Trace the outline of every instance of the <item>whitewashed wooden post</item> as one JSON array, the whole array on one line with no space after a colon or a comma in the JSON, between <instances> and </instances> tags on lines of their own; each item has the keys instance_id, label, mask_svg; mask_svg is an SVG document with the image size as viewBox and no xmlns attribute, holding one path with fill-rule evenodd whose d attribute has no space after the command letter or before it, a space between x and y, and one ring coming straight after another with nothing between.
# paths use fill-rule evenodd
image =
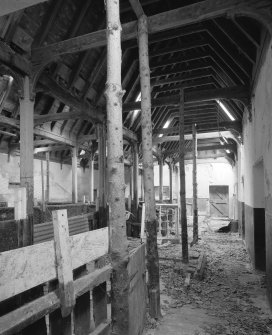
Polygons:
<instances>
[{"instance_id":1,"label":"whitewashed wooden post","mask_svg":"<svg viewBox=\"0 0 272 335\"><path fill-rule=\"evenodd\" d=\"M144 187L145 207L146 219L147 245L147 257L148 283L150 302L150 313L151 317L158 318L161 316L160 307L160 288L159 263L157 243L157 221L155 207L154 178L154 172L152 148L152 133L151 110L150 68L149 67L148 40L148 27L147 18L144 14L138 21L139 58L140 68L141 96L141 115L142 137L143 166L144 176Z\"/></svg>"},{"instance_id":2,"label":"whitewashed wooden post","mask_svg":"<svg viewBox=\"0 0 272 335\"><path fill-rule=\"evenodd\" d=\"M77 147L73 147L72 150L72 201L73 203L77 203L78 201L78 197L77 180Z\"/></svg>"},{"instance_id":3,"label":"whitewashed wooden post","mask_svg":"<svg viewBox=\"0 0 272 335\"><path fill-rule=\"evenodd\" d=\"M33 220L34 208L33 210L34 202L34 179L33 175L34 165L33 134L34 124L34 102L35 98L32 90L31 79L27 76L23 80L23 91L20 100L20 183L22 187L25 187L26 191L26 219L25 223L23 241L23 245L25 246L33 244Z\"/></svg>"},{"instance_id":4,"label":"whitewashed wooden post","mask_svg":"<svg viewBox=\"0 0 272 335\"><path fill-rule=\"evenodd\" d=\"M181 212L182 244L182 259L184 263L188 263L189 259L188 242L187 219L186 208L186 198L185 175L185 150L184 127L184 91L182 88L180 95L180 112L179 129L180 133L179 150L179 157L180 179L180 204Z\"/></svg>"},{"instance_id":5,"label":"whitewashed wooden post","mask_svg":"<svg viewBox=\"0 0 272 335\"><path fill-rule=\"evenodd\" d=\"M169 197L170 203L173 203L173 171L174 167L172 162L170 162L168 166L169 166Z\"/></svg>"},{"instance_id":6,"label":"whitewashed wooden post","mask_svg":"<svg viewBox=\"0 0 272 335\"><path fill-rule=\"evenodd\" d=\"M48 152L46 152L46 192L45 199L46 203L48 203L50 198L50 153Z\"/></svg>"},{"instance_id":7,"label":"whitewashed wooden post","mask_svg":"<svg viewBox=\"0 0 272 335\"><path fill-rule=\"evenodd\" d=\"M163 160L162 156L159 160L159 199L162 204L163 201Z\"/></svg>"},{"instance_id":8,"label":"whitewashed wooden post","mask_svg":"<svg viewBox=\"0 0 272 335\"><path fill-rule=\"evenodd\" d=\"M105 92L107 107L107 130L108 150L107 157L108 179L109 226L110 230L110 250L113 269L112 284L112 334L125 335L129 334L129 279L127 266L129 258L128 249L128 243L126 233L125 189L124 170L123 142L122 119L122 99L123 93L121 83L121 27L119 13L119 0L106 0L107 22L107 79Z\"/></svg>"}]
</instances>

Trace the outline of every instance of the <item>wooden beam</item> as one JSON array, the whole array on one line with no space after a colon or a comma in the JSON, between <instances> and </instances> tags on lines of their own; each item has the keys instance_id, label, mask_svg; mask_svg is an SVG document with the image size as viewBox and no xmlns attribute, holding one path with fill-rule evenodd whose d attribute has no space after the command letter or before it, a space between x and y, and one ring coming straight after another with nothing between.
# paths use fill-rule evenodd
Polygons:
<instances>
[{"instance_id":1,"label":"wooden beam","mask_svg":"<svg viewBox=\"0 0 272 335\"><path fill-rule=\"evenodd\" d=\"M250 92L248 87L242 86L233 86L235 87L221 88L200 90L196 90L189 92L185 92L184 103L188 103L213 100L218 99L229 99L242 100L247 99L249 102L250 96ZM152 107L169 106L178 106L179 102L179 95L173 95L171 96L166 96L162 98L152 99ZM141 102L133 102L129 103L125 103L123 106L123 111L128 112L128 111L141 109Z\"/></svg>"},{"instance_id":2,"label":"wooden beam","mask_svg":"<svg viewBox=\"0 0 272 335\"><path fill-rule=\"evenodd\" d=\"M236 130L240 132L242 131L242 126L240 121L222 121L217 123L204 125L198 125L197 128L198 133L200 132L204 132L212 128L223 128L232 129ZM165 128L155 129L153 130L153 134L169 134L176 133L180 132L178 127L174 127L172 128ZM185 127L185 133L191 132L191 127Z\"/></svg>"},{"instance_id":3,"label":"wooden beam","mask_svg":"<svg viewBox=\"0 0 272 335\"><path fill-rule=\"evenodd\" d=\"M1 1L0 16L3 16L23 9L29 7L42 3L49 0L19 0L21 1L15 0L3 0Z\"/></svg>"},{"instance_id":4,"label":"wooden beam","mask_svg":"<svg viewBox=\"0 0 272 335\"><path fill-rule=\"evenodd\" d=\"M46 139L52 140L57 143L60 143L72 146L76 145L76 140L77 139L68 137L69 136L59 135L58 133L50 131L49 130L38 127L35 127L34 130L34 134L45 138Z\"/></svg>"},{"instance_id":5,"label":"wooden beam","mask_svg":"<svg viewBox=\"0 0 272 335\"><path fill-rule=\"evenodd\" d=\"M63 150L67 150L67 146L50 146L46 147L42 147L36 148L34 150L34 154L45 152L59 151Z\"/></svg>"},{"instance_id":6,"label":"wooden beam","mask_svg":"<svg viewBox=\"0 0 272 335\"><path fill-rule=\"evenodd\" d=\"M234 13L252 17L262 21L272 33L272 26L271 22L272 14L270 13L271 5L270 0L259 1L249 0L218 0L215 4L214 0L208 0L197 3L154 15L148 18L148 23L150 34L152 34L198 22L216 17ZM41 48L33 49L32 54L32 61L34 65L49 62L63 54L72 53L99 47L106 45L106 30L104 29L53 44ZM122 41L133 39L137 38L137 22L133 21L122 25Z\"/></svg>"},{"instance_id":7,"label":"wooden beam","mask_svg":"<svg viewBox=\"0 0 272 335\"><path fill-rule=\"evenodd\" d=\"M143 15L144 15L144 11L141 4L139 0L129 0L130 3L132 8L136 15L138 19Z\"/></svg>"},{"instance_id":8,"label":"wooden beam","mask_svg":"<svg viewBox=\"0 0 272 335\"><path fill-rule=\"evenodd\" d=\"M79 118L83 120L93 120L93 116L91 113L83 111L78 110L78 111L65 112L54 114L36 115L34 115L34 124L37 125L42 124L48 122L63 120L67 120L72 119Z\"/></svg>"},{"instance_id":9,"label":"wooden beam","mask_svg":"<svg viewBox=\"0 0 272 335\"><path fill-rule=\"evenodd\" d=\"M222 137L222 136L226 138L231 138L237 142L237 140L233 134L229 131L223 131L217 132L219 131L213 131L215 132L211 132L198 134L198 139L220 138ZM155 144L167 142L179 141L179 136L177 135L175 136L165 136L157 138L153 138L153 145ZM185 136L185 140L192 140L192 134L188 134L186 135Z\"/></svg>"},{"instance_id":10,"label":"wooden beam","mask_svg":"<svg viewBox=\"0 0 272 335\"><path fill-rule=\"evenodd\" d=\"M42 86L43 90L50 95L64 103L66 105L71 107L75 110L86 113L93 121L100 122L104 121L104 114L102 110L93 106L86 102L81 101L72 96L68 91L63 88L51 78L45 75L42 75L39 80L39 85Z\"/></svg>"}]
</instances>

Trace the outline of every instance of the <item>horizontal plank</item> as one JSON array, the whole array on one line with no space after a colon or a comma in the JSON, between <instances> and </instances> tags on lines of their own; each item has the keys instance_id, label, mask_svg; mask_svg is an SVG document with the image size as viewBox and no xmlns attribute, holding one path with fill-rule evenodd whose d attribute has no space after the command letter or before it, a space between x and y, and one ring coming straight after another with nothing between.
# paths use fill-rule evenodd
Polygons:
<instances>
[{"instance_id":1,"label":"horizontal plank","mask_svg":"<svg viewBox=\"0 0 272 335\"><path fill-rule=\"evenodd\" d=\"M12 312L0 317L0 335L10 335L21 330L27 326L31 324L60 307L59 292L56 290L25 305ZM109 280L111 275L111 266L106 266L101 269L98 269L93 272L78 279L74 283L74 289L76 297L78 297L97 286L104 282Z\"/></svg>"},{"instance_id":2,"label":"horizontal plank","mask_svg":"<svg viewBox=\"0 0 272 335\"><path fill-rule=\"evenodd\" d=\"M46 222L41 224L34 225L34 244L47 241L52 240L54 236L53 228L53 224L51 220L50 222ZM73 235L89 231L88 216L86 215L81 215L77 216L68 218L69 230L69 235Z\"/></svg>"},{"instance_id":3,"label":"horizontal plank","mask_svg":"<svg viewBox=\"0 0 272 335\"><path fill-rule=\"evenodd\" d=\"M55 263L55 250L53 241L47 242L26 247L1 253L0 254L0 301L2 301L48 281L57 278ZM72 236L70 239L72 259L72 265L73 269L77 268L98 258L104 255L108 252L108 227Z\"/></svg>"}]
</instances>

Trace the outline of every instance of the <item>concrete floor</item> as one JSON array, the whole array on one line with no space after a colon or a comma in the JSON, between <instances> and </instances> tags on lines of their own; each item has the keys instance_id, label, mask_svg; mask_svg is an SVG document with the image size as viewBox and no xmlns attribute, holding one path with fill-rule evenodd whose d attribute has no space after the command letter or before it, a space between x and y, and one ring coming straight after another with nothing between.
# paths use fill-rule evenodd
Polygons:
<instances>
[{"instance_id":1,"label":"concrete floor","mask_svg":"<svg viewBox=\"0 0 272 335\"><path fill-rule=\"evenodd\" d=\"M249 335L272 334L272 317L265 294L265 288L264 273L253 271L242 241L237 235L232 233L221 234L214 231L228 223L221 220L205 220L201 225L201 242L195 247L199 250L204 249L208 257L207 267L204 280L200 282L192 279L189 291L184 290L182 279L167 269L161 268L162 288L161 296L163 317L157 325L156 329L147 329L145 335L221 335L233 334L238 335ZM175 254L179 253L180 245L171 249Z\"/></svg>"}]
</instances>

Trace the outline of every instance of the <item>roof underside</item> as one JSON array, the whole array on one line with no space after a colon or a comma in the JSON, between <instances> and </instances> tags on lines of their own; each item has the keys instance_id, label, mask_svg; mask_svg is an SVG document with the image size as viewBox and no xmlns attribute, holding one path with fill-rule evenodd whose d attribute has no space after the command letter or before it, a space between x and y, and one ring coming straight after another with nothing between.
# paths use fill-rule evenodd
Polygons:
<instances>
[{"instance_id":1,"label":"roof underside","mask_svg":"<svg viewBox=\"0 0 272 335\"><path fill-rule=\"evenodd\" d=\"M170 102L180 93L182 86L187 94L212 89L232 87L251 87L254 78L266 30L255 20L242 16L224 17L220 16L212 19L149 35L149 46L152 93L152 99L161 103L155 103L152 109L152 117L154 136L159 144L159 150L167 157L177 159L178 141L161 142L159 130L164 128L165 136L178 135L179 107ZM35 104L36 127L65 136L78 138L84 135L95 135L95 118L78 116L78 110L83 106L86 110L91 109L100 117L105 114L105 105L104 90L106 79L106 48L103 46L76 53L65 54L48 64L44 70L38 83ZM105 13L104 2L100 0L52 0L0 18L0 38L17 54L27 56L31 49L48 45L105 28ZM200 132L222 131L231 128L236 134L243 117L244 105L236 100L220 100L230 112L236 121L233 127L228 126L229 118L214 98L207 101L192 101L185 104L185 125L186 133L191 133L192 124L197 124ZM122 86L126 92L124 96L123 125L140 136L140 112L134 109L130 110L128 103L134 103L139 95L140 89L137 39L122 42ZM19 119L19 103L17 89L14 82L6 99L4 98L9 86L8 77L1 76L0 85L1 98L0 103L1 115L10 118ZM147 17L174 9L202 2L191 0L140 0L141 4ZM62 144L48 140L37 131L35 134L36 148L50 146L51 156L64 162L70 159L70 149ZM15 148L20 138L9 133L18 134L18 129L6 124L0 124L0 138L3 146L6 142ZM137 20L128 0L124 0L120 2L121 24ZM210 146L220 144L219 137L211 140L199 140L199 144ZM86 148L97 148L93 137L86 143ZM191 141L187 140L185 149L191 152ZM129 145L125 140L124 149L129 154ZM55 114L70 113L62 119ZM228 142L231 146L235 142L229 138ZM5 67L0 71L5 74Z\"/></svg>"}]
</instances>

